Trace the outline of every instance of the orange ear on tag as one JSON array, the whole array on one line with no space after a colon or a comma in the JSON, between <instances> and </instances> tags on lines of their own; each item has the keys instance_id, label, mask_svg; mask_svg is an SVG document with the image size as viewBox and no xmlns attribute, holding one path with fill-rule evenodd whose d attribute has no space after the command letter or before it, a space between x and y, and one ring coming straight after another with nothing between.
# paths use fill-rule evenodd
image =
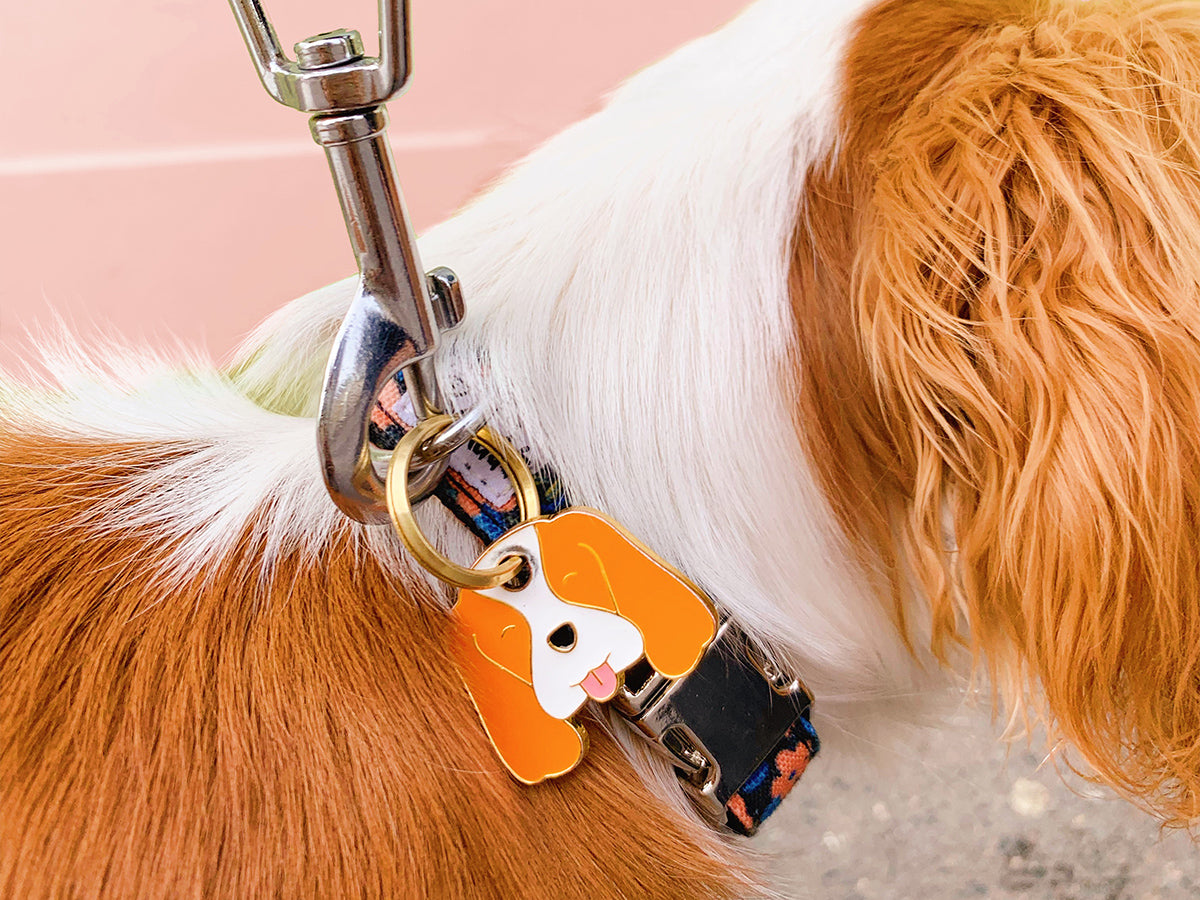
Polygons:
<instances>
[{"instance_id":1,"label":"orange ear on tag","mask_svg":"<svg viewBox=\"0 0 1200 900\"><path fill-rule=\"evenodd\" d=\"M519 613L507 606L473 591L462 590L454 611L457 622L454 651L458 666L490 740L513 776L525 783L532 784L569 771L577 765L587 747L586 732L575 723L548 715L537 702L532 686L529 627Z\"/></svg>"},{"instance_id":2,"label":"orange ear on tag","mask_svg":"<svg viewBox=\"0 0 1200 900\"><path fill-rule=\"evenodd\" d=\"M454 611L456 661L489 737L508 770L521 782L533 783L571 771L586 751L586 732L574 718L589 698L602 703L618 693L625 670L643 658L662 676L678 679L693 670L715 634L717 621L712 605L697 588L601 513L574 507L551 517L529 521L511 529L485 551L474 567L488 569L515 555L527 561L526 578L486 590L461 590Z\"/></svg>"}]
</instances>

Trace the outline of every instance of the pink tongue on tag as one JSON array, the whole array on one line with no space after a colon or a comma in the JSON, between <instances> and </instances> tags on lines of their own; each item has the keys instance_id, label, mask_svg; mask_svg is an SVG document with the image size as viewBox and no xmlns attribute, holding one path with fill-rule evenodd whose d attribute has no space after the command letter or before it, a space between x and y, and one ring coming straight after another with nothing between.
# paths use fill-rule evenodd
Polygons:
<instances>
[{"instance_id":1,"label":"pink tongue on tag","mask_svg":"<svg viewBox=\"0 0 1200 900\"><path fill-rule=\"evenodd\" d=\"M591 698L597 701L607 701L614 695L617 687L616 674L607 661L594 669L580 682L580 686L584 689Z\"/></svg>"}]
</instances>

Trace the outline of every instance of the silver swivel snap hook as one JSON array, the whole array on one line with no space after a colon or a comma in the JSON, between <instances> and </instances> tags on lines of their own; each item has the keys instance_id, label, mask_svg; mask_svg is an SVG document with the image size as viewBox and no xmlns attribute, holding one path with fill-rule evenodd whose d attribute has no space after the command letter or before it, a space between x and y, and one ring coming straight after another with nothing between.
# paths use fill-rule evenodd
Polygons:
<instances>
[{"instance_id":1,"label":"silver swivel snap hook","mask_svg":"<svg viewBox=\"0 0 1200 900\"><path fill-rule=\"evenodd\" d=\"M296 60L287 59L259 0L229 0L263 85L275 101L312 115L310 126L314 139L325 150L359 269L358 289L340 331L326 373L318 424L318 445L326 484L335 503L347 516L363 522L388 522L384 481L372 465L367 429L374 401L390 376L402 368L418 421L442 410L430 361L439 333L456 325L464 313L461 293L454 272L442 267L425 276L418 256L415 239L395 176L393 159L385 134L387 115L383 104L404 89L410 72L407 0L378 0L380 56L366 57L358 31L337 29L295 44ZM444 470L444 458L414 473L410 483L414 498L430 491Z\"/></svg>"}]
</instances>

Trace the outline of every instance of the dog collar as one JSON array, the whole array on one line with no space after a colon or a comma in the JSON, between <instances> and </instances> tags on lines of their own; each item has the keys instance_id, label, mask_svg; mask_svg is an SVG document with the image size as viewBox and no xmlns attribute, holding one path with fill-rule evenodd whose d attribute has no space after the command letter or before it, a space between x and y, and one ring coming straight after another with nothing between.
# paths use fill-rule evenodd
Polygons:
<instances>
[{"instance_id":1,"label":"dog collar","mask_svg":"<svg viewBox=\"0 0 1200 900\"><path fill-rule=\"evenodd\" d=\"M726 616L719 621L714 638L691 673L677 679L664 678L643 661L628 670L612 707L671 762L702 813L713 825L751 836L789 793L819 749L819 739L810 721L812 696L801 682L774 669L735 623ZM448 468L433 495L484 542L492 543L520 521L513 489L501 471L500 462L483 446L470 441L451 453ZM399 372L376 400L369 427L370 442L381 450L392 451L416 421ZM565 492L554 473L543 469L533 473L543 515L551 515L567 507Z\"/></svg>"}]
</instances>

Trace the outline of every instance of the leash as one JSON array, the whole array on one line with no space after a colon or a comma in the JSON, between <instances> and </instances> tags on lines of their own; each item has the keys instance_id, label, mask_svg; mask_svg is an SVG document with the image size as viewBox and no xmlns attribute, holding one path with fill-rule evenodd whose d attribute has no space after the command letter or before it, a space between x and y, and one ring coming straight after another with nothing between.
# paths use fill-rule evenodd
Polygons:
<instances>
[{"instance_id":1,"label":"leash","mask_svg":"<svg viewBox=\"0 0 1200 900\"><path fill-rule=\"evenodd\" d=\"M410 388L418 396L417 417L424 418L442 406L430 362L440 334L457 324L464 311L455 273L442 267L425 275L397 180L387 132L386 102L404 90L411 72L407 0L379 0L379 57L366 57L360 33L340 28L297 42L294 59L287 58L259 0L228 0L261 81L270 96L283 105L310 114L310 132L326 155L359 271L358 287L334 345L325 380L318 419L318 447L324 476L333 502L349 517L362 522L387 522L385 486L371 463L366 428L374 401L394 371L405 370ZM423 497L442 474L440 462L424 466L413 487Z\"/></svg>"},{"instance_id":2,"label":"leash","mask_svg":"<svg viewBox=\"0 0 1200 900\"><path fill-rule=\"evenodd\" d=\"M799 680L775 670L734 622L722 616L704 592L601 512L569 505L563 487L552 471L531 472L518 450L488 430L478 407L456 419L444 415L431 360L440 334L459 323L465 310L457 279L449 268L424 274L394 173L384 103L404 89L410 73L408 0L379 0L380 55L367 57L358 31L334 30L297 43L294 61L285 55L259 0L229 0L261 81L274 100L311 115L310 130L327 157L359 269L358 288L334 345L322 393L317 436L322 469L332 500L347 516L367 524L391 520L412 556L435 576L460 589L450 628L456 664L493 746L513 777L530 784L571 771L586 752L587 732L577 716L588 701L607 703L668 758L710 822L750 836L790 791L820 746L809 719L813 697ZM425 538L412 515L412 504L432 494L489 547L471 568L444 558ZM371 446L393 453L386 480L373 468Z\"/></svg>"}]
</instances>

